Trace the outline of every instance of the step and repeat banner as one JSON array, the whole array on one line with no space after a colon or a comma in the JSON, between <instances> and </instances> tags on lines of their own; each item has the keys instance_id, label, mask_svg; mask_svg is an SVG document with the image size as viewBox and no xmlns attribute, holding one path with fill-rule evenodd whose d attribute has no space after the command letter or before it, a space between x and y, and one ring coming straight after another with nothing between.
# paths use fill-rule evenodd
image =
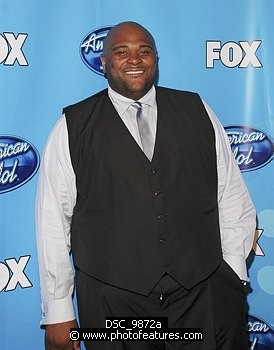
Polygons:
<instances>
[{"instance_id":1,"label":"step and repeat banner","mask_svg":"<svg viewBox=\"0 0 274 350\"><path fill-rule=\"evenodd\" d=\"M206 0L142 0L138 2L129 0L103 0L57 1L53 3L34 0L18 1L0 0L0 223L0 328L1 350L33 349L43 349L44 332L40 327L40 293L35 236L34 208L37 179L42 152L50 131L60 116L63 107L85 98L107 86L99 59L105 36L110 28L121 21L132 20L144 25L155 37L159 53L159 85L185 90L196 91L213 109L226 129L234 155L246 181L257 210L257 230L252 252L248 260L251 290L248 296L249 311L248 328L250 339L250 349L274 349L274 174L273 149L274 127L274 45L273 32L274 2L270 0L232 0L228 1Z\"/></svg>"}]
</instances>

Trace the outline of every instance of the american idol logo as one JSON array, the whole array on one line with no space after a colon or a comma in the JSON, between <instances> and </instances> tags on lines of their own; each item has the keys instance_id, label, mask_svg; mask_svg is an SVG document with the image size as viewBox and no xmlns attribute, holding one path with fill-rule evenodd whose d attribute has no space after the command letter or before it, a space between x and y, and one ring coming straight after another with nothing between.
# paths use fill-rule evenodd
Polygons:
<instances>
[{"instance_id":1,"label":"american idol logo","mask_svg":"<svg viewBox=\"0 0 274 350\"><path fill-rule=\"evenodd\" d=\"M11 191L23 185L27 182L34 176L37 171L39 167L40 160L38 152L33 145L29 142L21 138L13 136L0 135L0 194Z\"/></svg>"},{"instance_id":2,"label":"american idol logo","mask_svg":"<svg viewBox=\"0 0 274 350\"><path fill-rule=\"evenodd\" d=\"M103 43L105 38L109 31L113 27L110 26L97 29L88 34L82 41L80 47L80 54L83 61L89 69L98 74L104 75L103 70L101 63L100 56L103 51Z\"/></svg>"},{"instance_id":3,"label":"american idol logo","mask_svg":"<svg viewBox=\"0 0 274 350\"><path fill-rule=\"evenodd\" d=\"M274 329L264 321L254 316L250 315L248 317L248 323L247 327L249 335L249 340L250 350L270 350L274 349Z\"/></svg>"},{"instance_id":4,"label":"american idol logo","mask_svg":"<svg viewBox=\"0 0 274 350\"><path fill-rule=\"evenodd\" d=\"M225 128L230 144L232 151L241 171L243 172L248 171L259 169L267 164L273 159L274 153L274 145L272 139L264 132L258 129L253 128L244 126L229 126Z\"/></svg>"}]
</instances>

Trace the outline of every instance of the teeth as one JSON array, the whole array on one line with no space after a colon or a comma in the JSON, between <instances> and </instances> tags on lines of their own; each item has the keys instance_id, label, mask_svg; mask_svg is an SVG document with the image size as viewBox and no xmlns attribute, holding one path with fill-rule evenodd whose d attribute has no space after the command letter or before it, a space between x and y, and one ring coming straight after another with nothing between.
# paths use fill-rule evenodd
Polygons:
<instances>
[{"instance_id":1,"label":"teeth","mask_svg":"<svg viewBox=\"0 0 274 350\"><path fill-rule=\"evenodd\" d=\"M144 72L142 71L128 71L124 73L131 75L140 74L141 74Z\"/></svg>"}]
</instances>

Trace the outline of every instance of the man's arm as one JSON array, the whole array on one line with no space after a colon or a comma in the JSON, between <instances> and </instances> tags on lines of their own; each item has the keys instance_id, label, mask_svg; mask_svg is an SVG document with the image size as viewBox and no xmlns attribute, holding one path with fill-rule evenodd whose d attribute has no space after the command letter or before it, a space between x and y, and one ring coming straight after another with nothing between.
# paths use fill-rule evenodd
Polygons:
<instances>
[{"instance_id":1,"label":"man's arm","mask_svg":"<svg viewBox=\"0 0 274 350\"><path fill-rule=\"evenodd\" d=\"M205 104L206 109L210 117L215 131L216 139L217 162L218 176L218 198L221 238L223 255L224 259L232 268L237 274L241 280L248 281L246 265L246 259L252 248L256 226L256 214L255 209L246 186L238 166L232 153L228 138L222 125L209 107Z\"/></svg>"},{"instance_id":2,"label":"man's arm","mask_svg":"<svg viewBox=\"0 0 274 350\"><path fill-rule=\"evenodd\" d=\"M45 349L48 350L80 350L80 343L77 341L71 341L69 340L70 328L77 328L78 326L76 320L71 321L48 325L46 326L45 343Z\"/></svg>"},{"instance_id":3,"label":"man's arm","mask_svg":"<svg viewBox=\"0 0 274 350\"><path fill-rule=\"evenodd\" d=\"M72 214L76 196L75 176L71 164L68 143L68 138L65 117L63 116L57 123L50 135L44 152L40 170L37 192L36 209L36 223L38 258L39 264L42 301L42 319L41 324L46 326L46 341L47 349L57 349L59 344L64 343L64 335L66 338L66 346L61 349L73 349L73 345L70 341L68 332L71 325L75 326L76 324L72 300L72 295L74 287L74 274L69 254L70 252L70 226Z\"/></svg>"}]
</instances>

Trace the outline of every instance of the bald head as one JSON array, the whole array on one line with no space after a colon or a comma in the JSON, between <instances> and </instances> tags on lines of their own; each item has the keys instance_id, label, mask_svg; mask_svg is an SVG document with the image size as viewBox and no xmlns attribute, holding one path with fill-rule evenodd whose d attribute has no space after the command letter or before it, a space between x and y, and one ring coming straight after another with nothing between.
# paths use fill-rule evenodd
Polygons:
<instances>
[{"instance_id":1,"label":"bald head","mask_svg":"<svg viewBox=\"0 0 274 350\"><path fill-rule=\"evenodd\" d=\"M104 72L108 80L109 84L115 91L124 96L134 100L138 100L148 92L155 81L157 68L157 53L154 39L150 33L142 26L134 22L124 22L117 25L110 30L104 41L104 48L101 56L101 60Z\"/></svg>"},{"instance_id":2,"label":"bald head","mask_svg":"<svg viewBox=\"0 0 274 350\"><path fill-rule=\"evenodd\" d=\"M114 39L115 41L115 36L120 35L123 33L129 38L131 34L132 33L141 32L145 35L155 51L156 53L156 47L154 39L150 32L144 27L136 22L128 21L119 24L115 26L108 32L107 36L104 41L103 52L105 55L108 49L109 51L110 44Z\"/></svg>"}]
</instances>

